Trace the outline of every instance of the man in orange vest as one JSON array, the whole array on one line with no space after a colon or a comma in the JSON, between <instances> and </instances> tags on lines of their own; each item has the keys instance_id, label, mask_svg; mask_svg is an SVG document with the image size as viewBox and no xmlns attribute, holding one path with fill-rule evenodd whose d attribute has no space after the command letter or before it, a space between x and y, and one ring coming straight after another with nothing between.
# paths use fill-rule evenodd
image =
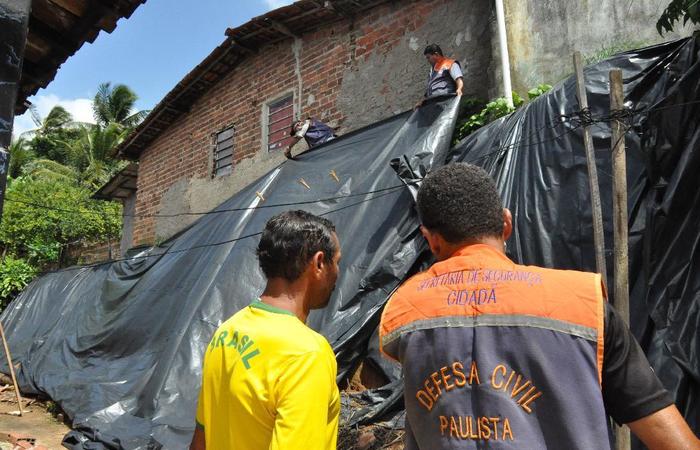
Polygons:
<instances>
[{"instance_id":1,"label":"man in orange vest","mask_svg":"<svg viewBox=\"0 0 700 450\"><path fill-rule=\"evenodd\" d=\"M435 44L430 44L424 50L424 55L431 68L424 96L415 107L420 107L425 99L436 96L443 95L455 94L459 96L463 95L463 75L459 61L445 57L439 45Z\"/></svg>"},{"instance_id":2,"label":"man in orange vest","mask_svg":"<svg viewBox=\"0 0 700 450\"><path fill-rule=\"evenodd\" d=\"M405 386L406 428L406 449L537 448L610 449L606 412L619 423L625 423L651 449L681 449L700 448L700 443L678 412L669 393L662 386L631 333L618 314L605 301L600 274L517 265L505 255L505 243L513 229L511 213L503 208L495 183L484 170L472 165L462 163L445 166L425 177L416 199L422 232L438 262L404 283L386 304L380 324L380 346L385 355L402 363Z\"/></svg>"}]
</instances>

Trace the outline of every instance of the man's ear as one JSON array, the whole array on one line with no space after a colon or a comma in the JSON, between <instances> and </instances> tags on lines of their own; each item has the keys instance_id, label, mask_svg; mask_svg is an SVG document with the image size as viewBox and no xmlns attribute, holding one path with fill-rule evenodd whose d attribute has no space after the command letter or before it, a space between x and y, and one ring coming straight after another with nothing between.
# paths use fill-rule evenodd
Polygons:
<instances>
[{"instance_id":1,"label":"man's ear","mask_svg":"<svg viewBox=\"0 0 700 450\"><path fill-rule=\"evenodd\" d=\"M323 252L322 251L318 251L313 255L312 260L312 267L315 273L319 273L323 270L325 262L325 256Z\"/></svg>"},{"instance_id":2,"label":"man's ear","mask_svg":"<svg viewBox=\"0 0 700 450\"><path fill-rule=\"evenodd\" d=\"M512 234L513 230L512 215L509 209L503 207L503 233L502 237L504 242L508 240Z\"/></svg>"},{"instance_id":3,"label":"man's ear","mask_svg":"<svg viewBox=\"0 0 700 450\"><path fill-rule=\"evenodd\" d=\"M421 225L420 228L422 234L428 243L431 251L435 256L439 255L440 249L440 242L437 235L429 230L425 226Z\"/></svg>"}]
</instances>

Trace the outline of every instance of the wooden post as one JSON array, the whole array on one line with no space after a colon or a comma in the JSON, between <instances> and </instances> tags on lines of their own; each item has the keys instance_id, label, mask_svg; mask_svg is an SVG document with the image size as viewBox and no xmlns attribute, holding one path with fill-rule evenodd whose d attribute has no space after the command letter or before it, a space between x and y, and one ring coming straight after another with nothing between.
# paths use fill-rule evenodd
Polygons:
<instances>
[{"instance_id":1,"label":"wooden post","mask_svg":"<svg viewBox=\"0 0 700 450\"><path fill-rule=\"evenodd\" d=\"M14 369L10 352L6 339L3 326L0 322L0 336L2 340L3 345L6 356L9 369L14 387L14 389L18 404L19 414L21 417L23 414L21 397L15 375Z\"/></svg>"},{"instance_id":2,"label":"wooden post","mask_svg":"<svg viewBox=\"0 0 700 450\"><path fill-rule=\"evenodd\" d=\"M611 123L611 133L613 184L613 217L614 239L614 305L625 322L629 325L628 246L628 220L626 166L625 135L626 131L625 126L621 121L613 119ZM610 106L611 114L616 111L622 110L624 106L622 71L618 69L610 71ZM631 446L630 432L627 426L616 427L616 450L629 450Z\"/></svg>"},{"instance_id":3,"label":"wooden post","mask_svg":"<svg viewBox=\"0 0 700 450\"><path fill-rule=\"evenodd\" d=\"M604 284L607 286L607 276L605 256L605 248L600 194L595 157L595 152L589 125L585 125L583 130L585 151L586 155L590 189L593 224L596 270L601 276ZM576 51L573 57L577 86L577 92L580 109L584 110L588 108L587 98L581 53Z\"/></svg>"}]
</instances>

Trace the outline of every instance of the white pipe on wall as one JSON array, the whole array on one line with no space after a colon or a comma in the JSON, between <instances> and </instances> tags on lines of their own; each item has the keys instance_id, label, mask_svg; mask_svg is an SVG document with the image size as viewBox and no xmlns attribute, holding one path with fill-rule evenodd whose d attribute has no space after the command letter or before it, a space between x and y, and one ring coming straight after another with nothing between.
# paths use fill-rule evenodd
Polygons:
<instances>
[{"instance_id":1,"label":"white pipe on wall","mask_svg":"<svg viewBox=\"0 0 700 450\"><path fill-rule=\"evenodd\" d=\"M505 18L503 0L495 0L496 4L496 9L498 28L500 50L503 80L503 84L504 96L507 100L508 106L513 107L512 98L512 89L510 71L509 57L507 39Z\"/></svg>"}]
</instances>

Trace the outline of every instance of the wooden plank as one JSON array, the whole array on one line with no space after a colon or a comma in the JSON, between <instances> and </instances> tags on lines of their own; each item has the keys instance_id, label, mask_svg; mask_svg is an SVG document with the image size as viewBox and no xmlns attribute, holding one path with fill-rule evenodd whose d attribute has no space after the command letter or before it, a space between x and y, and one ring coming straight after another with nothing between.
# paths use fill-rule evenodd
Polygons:
<instances>
[{"instance_id":1,"label":"wooden plank","mask_svg":"<svg viewBox=\"0 0 700 450\"><path fill-rule=\"evenodd\" d=\"M626 130L624 124L619 120L612 120L611 125L611 136L613 176L613 218L614 240L614 306L627 325L629 325L629 276L628 253L628 224L627 185L625 139ZM624 109L624 102L622 73L620 69L610 70L610 113ZM631 446L630 429L624 425L615 429L615 450L629 450Z\"/></svg>"},{"instance_id":2,"label":"wooden plank","mask_svg":"<svg viewBox=\"0 0 700 450\"><path fill-rule=\"evenodd\" d=\"M83 16L87 8L87 2L84 0L51 0L51 2L57 5L75 15L79 17Z\"/></svg>"}]
</instances>

